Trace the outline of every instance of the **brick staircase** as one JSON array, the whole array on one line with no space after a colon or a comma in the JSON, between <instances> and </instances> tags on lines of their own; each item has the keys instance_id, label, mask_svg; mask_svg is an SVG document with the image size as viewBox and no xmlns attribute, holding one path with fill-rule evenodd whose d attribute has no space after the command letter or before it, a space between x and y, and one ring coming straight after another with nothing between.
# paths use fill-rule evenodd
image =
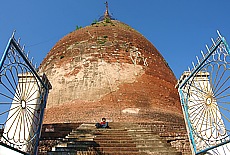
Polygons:
<instances>
[{"instance_id":1,"label":"brick staircase","mask_svg":"<svg viewBox=\"0 0 230 155\"><path fill-rule=\"evenodd\" d=\"M94 124L82 124L77 128L73 130L57 145L52 148L52 151L47 152L48 155L77 155L75 154L84 155L82 154L89 155L145 155L149 154L158 155L182 155L182 152L177 150L174 146L173 148L167 139L168 138L162 137L158 133L154 133L150 126L145 126L138 124L129 124L113 123L109 123L111 129L96 129Z\"/></svg>"},{"instance_id":2,"label":"brick staircase","mask_svg":"<svg viewBox=\"0 0 230 155\"><path fill-rule=\"evenodd\" d=\"M139 123L138 126L142 128L150 130L153 133L151 134L156 134L158 135L166 141L171 144L171 146L175 148L184 155L190 155L192 154L188 137L185 125L180 123L176 123L157 122L153 123Z\"/></svg>"}]
</instances>

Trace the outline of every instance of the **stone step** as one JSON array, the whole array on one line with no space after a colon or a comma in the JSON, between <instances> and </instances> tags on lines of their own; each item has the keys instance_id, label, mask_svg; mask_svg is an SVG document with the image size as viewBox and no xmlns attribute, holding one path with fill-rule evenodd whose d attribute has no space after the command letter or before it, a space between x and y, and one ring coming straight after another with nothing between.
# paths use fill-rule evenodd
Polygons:
<instances>
[{"instance_id":1,"label":"stone step","mask_svg":"<svg viewBox=\"0 0 230 155\"><path fill-rule=\"evenodd\" d=\"M113 134L115 133L111 133L107 134L109 133L103 134L104 133L100 134L94 134L95 137L100 137L98 136L105 137L130 137L132 136L127 133L123 134L118 134L120 133L116 134L118 133Z\"/></svg>"},{"instance_id":2,"label":"stone step","mask_svg":"<svg viewBox=\"0 0 230 155\"><path fill-rule=\"evenodd\" d=\"M95 129L95 123L82 123L78 128L86 127L91 128L89 127L94 127Z\"/></svg>"},{"instance_id":3,"label":"stone step","mask_svg":"<svg viewBox=\"0 0 230 155\"><path fill-rule=\"evenodd\" d=\"M127 130L128 133L132 133L145 134L155 134L155 133L149 130L150 131L142 130ZM156 135L157 135L157 134L156 133Z\"/></svg>"},{"instance_id":4,"label":"stone step","mask_svg":"<svg viewBox=\"0 0 230 155\"><path fill-rule=\"evenodd\" d=\"M122 152L116 151L109 151L105 152L95 151L75 151L69 152L71 151L50 151L46 154L49 155L74 155L78 154L83 155L92 155L96 154L107 155L182 155L182 153L180 152L151 152L147 151L143 152L135 151L120 151Z\"/></svg>"},{"instance_id":5,"label":"stone step","mask_svg":"<svg viewBox=\"0 0 230 155\"><path fill-rule=\"evenodd\" d=\"M85 155L91 155L98 154L102 154L102 153L94 151L50 151L46 153L48 154L46 155L78 155L76 154Z\"/></svg>"},{"instance_id":6,"label":"stone step","mask_svg":"<svg viewBox=\"0 0 230 155\"><path fill-rule=\"evenodd\" d=\"M99 139L106 140L132 140L132 137L131 136L127 137L115 137L111 136L110 138L110 136L106 137L98 136L93 139L95 140L101 140Z\"/></svg>"},{"instance_id":7,"label":"stone step","mask_svg":"<svg viewBox=\"0 0 230 155\"><path fill-rule=\"evenodd\" d=\"M100 147L136 147L136 144L134 143L99 143Z\"/></svg>"},{"instance_id":8,"label":"stone step","mask_svg":"<svg viewBox=\"0 0 230 155\"><path fill-rule=\"evenodd\" d=\"M86 125L85 127L80 127L72 130L72 132L81 131L97 131L101 132L101 131L106 132L109 131L107 132L112 131L127 131L127 129L125 128L100 128L92 127L88 128Z\"/></svg>"},{"instance_id":9,"label":"stone step","mask_svg":"<svg viewBox=\"0 0 230 155\"><path fill-rule=\"evenodd\" d=\"M66 146L69 147L99 147L100 145L94 141L77 141L75 142L68 142Z\"/></svg>"},{"instance_id":10,"label":"stone step","mask_svg":"<svg viewBox=\"0 0 230 155\"><path fill-rule=\"evenodd\" d=\"M164 133L164 131L160 132L161 134L153 132L155 130L153 126L149 127L143 127L135 125L124 126L124 124L114 123L109 123L110 129L96 129L95 124L89 123L87 124L83 124L78 127L68 134L63 141L66 142L62 145L55 146L55 152L50 150L49 155L66 155L69 153L70 155L79 153L87 155L87 153L91 151L91 155L96 152L96 154L121 155L134 155L138 154L143 155L181 155L181 152L178 152L175 148L171 147L171 144L166 141L171 138L168 132ZM176 132L171 135L175 136L177 132Z\"/></svg>"},{"instance_id":11,"label":"stone step","mask_svg":"<svg viewBox=\"0 0 230 155\"><path fill-rule=\"evenodd\" d=\"M161 126L166 127L171 127L172 129L172 126L176 128L178 127L183 128L185 128L185 124L171 123L170 122L166 123L165 122L163 123L157 122L153 122L151 123L138 123L135 125L145 127L152 127L150 126L157 127L155 126L159 127L163 127Z\"/></svg>"},{"instance_id":12,"label":"stone step","mask_svg":"<svg viewBox=\"0 0 230 155\"><path fill-rule=\"evenodd\" d=\"M150 139L153 138L158 139L162 139L160 136L152 134L131 134L131 135L134 139L143 138L147 139L150 138Z\"/></svg>"},{"instance_id":13,"label":"stone step","mask_svg":"<svg viewBox=\"0 0 230 155\"><path fill-rule=\"evenodd\" d=\"M97 149L104 152L113 151L121 152L126 151L139 151L139 149L135 147L98 147Z\"/></svg>"},{"instance_id":14,"label":"stone step","mask_svg":"<svg viewBox=\"0 0 230 155\"><path fill-rule=\"evenodd\" d=\"M79 139L88 138L94 138L96 136L90 135L69 135L64 138L75 138Z\"/></svg>"},{"instance_id":15,"label":"stone step","mask_svg":"<svg viewBox=\"0 0 230 155\"><path fill-rule=\"evenodd\" d=\"M120 139L119 140L117 139L94 139L95 142L100 144L101 143L133 143L137 145L141 145L142 144L146 146L146 145L150 146L155 145L163 145L167 146L171 144L167 143L167 141L156 139L128 139L130 140Z\"/></svg>"},{"instance_id":16,"label":"stone step","mask_svg":"<svg viewBox=\"0 0 230 155\"><path fill-rule=\"evenodd\" d=\"M94 128L93 130L95 131L106 132L119 131L127 131L127 129L125 128Z\"/></svg>"},{"instance_id":17,"label":"stone step","mask_svg":"<svg viewBox=\"0 0 230 155\"><path fill-rule=\"evenodd\" d=\"M131 132L152 132L152 130L150 129L136 128L138 129L133 128L135 129L129 129L126 131Z\"/></svg>"},{"instance_id":18,"label":"stone step","mask_svg":"<svg viewBox=\"0 0 230 155\"><path fill-rule=\"evenodd\" d=\"M128 131L125 129L97 129L92 131L95 133L97 132L102 133L124 133Z\"/></svg>"},{"instance_id":19,"label":"stone step","mask_svg":"<svg viewBox=\"0 0 230 155\"><path fill-rule=\"evenodd\" d=\"M55 151L62 151L67 152L67 151L71 152L78 151L89 151L93 149L98 150L101 152L114 151L120 152L123 151L139 151L139 149L135 147L103 147L99 146L101 147L95 147L93 148L80 146L78 147L55 147Z\"/></svg>"},{"instance_id":20,"label":"stone step","mask_svg":"<svg viewBox=\"0 0 230 155\"><path fill-rule=\"evenodd\" d=\"M103 155L146 155L148 154L144 154L138 151L105 151L107 152L103 152ZM99 155L101 154L96 154Z\"/></svg>"},{"instance_id":21,"label":"stone step","mask_svg":"<svg viewBox=\"0 0 230 155\"><path fill-rule=\"evenodd\" d=\"M102 139L94 139L95 142L100 143L136 143L131 139L126 140L128 139L117 139L119 140L115 139L106 139L108 140Z\"/></svg>"},{"instance_id":22,"label":"stone step","mask_svg":"<svg viewBox=\"0 0 230 155\"><path fill-rule=\"evenodd\" d=\"M129 132L125 131L107 131L103 132L95 132L92 134L97 135L112 135L110 134L119 135L125 135Z\"/></svg>"},{"instance_id":23,"label":"stone step","mask_svg":"<svg viewBox=\"0 0 230 155\"><path fill-rule=\"evenodd\" d=\"M85 136L83 137L88 136L93 136L93 134L86 133L88 134L82 133L75 134L73 133L69 133L68 136L77 136L75 135L80 136Z\"/></svg>"},{"instance_id":24,"label":"stone step","mask_svg":"<svg viewBox=\"0 0 230 155\"><path fill-rule=\"evenodd\" d=\"M187 136L187 133L185 132L162 132L164 133L160 133L158 134L162 137L170 137L183 136Z\"/></svg>"},{"instance_id":25,"label":"stone step","mask_svg":"<svg viewBox=\"0 0 230 155\"><path fill-rule=\"evenodd\" d=\"M114 136L96 136L95 135L94 140L102 139L109 140L117 140L115 139L122 140L132 140L132 137L131 136L127 136L121 137L123 136L116 136L118 137Z\"/></svg>"},{"instance_id":26,"label":"stone step","mask_svg":"<svg viewBox=\"0 0 230 155\"><path fill-rule=\"evenodd\" d=\"M96 142L93 144L80 144L82 143L74 144L67 144L67 147L136 147L136 144L134 143L96 143Z\"/></svg>"},{"instance_id":27,"label":"stone step","mask_svg":"<svg viewBox=\"0 0 230 155\"><path fill-rule=\"evenodd\" d=\"M76 147L55 147L55 151L64 152L68 152L69 150L69 152L84 151L90 151L93 149L91 147L85 146L80 146Z\"/></svg>"},{"instance_id":28,"label":"stone step","mask_svg":"<svg viewBox=\"0 0 230 155\"><path fill-rule=\"evenodd\" d=\"M135 139L134 137L133 140L138 141L155 141L162 140L162 142L166 142L165 141L164 139L160 139L156 137L149 137L147 138L143 137L139 137Z\"/></svg>"},{"instance_id":29,"label":"stone step","mask_svg":"<svg viewBox=\"0 0 230 155\"><path fill-rule=\"evenodd\" d=\"M69 137L67 138L68 137L62 139L63 142L74 142L81 141L79 142L86 141L94 141L94 138L96 137Z\"/></svg>"},{"instance_id":30,"label":"stone step","mask_svg":"<svg viewBox=\"0 0 230 155\"><path fill-rule=\"evenodd\" d=\"M135 145L136 143L136 147L140 148L141 147L157 147L155 146L160 147L171 147L171 144L169 143L165 143L161 141L154 141L148 142L144 141L143 143L137 143L136 141Z\"/></svg>"},{"instance_id":31,"label":"stone step","mask_svg":"<svg viewBox=\"0 0 230 155\"><path fill-rule=\"evenodd\" d=\"M66 142L67 141L73 141L71 142L78 141L93 141L94 139L94 137L81 137L83 138L77 137L79 138L73 137L67 137L64 139L62 140Z\"/></svg>"},{"instance_id":32,"label":"stone step","mask_svg":"<svg viewBox=\"0 0 230 155\"><path fill-rule=\"evenodd\" d=\"M118 133L97 133L93 135L96 136L107 136L114 137L118 137L131 136L127 133L120 133L122 134Z\"/></svg>"},{"instance_id":33,"label":"stone step","mask_svg":"<svg viewBox=\"0 0 230 155\"><path fill-rule=\"evenodd\" d=\"M180 152L171 152L173 151L169 152L157 152L143 151L144 152L140 151L140 154L143 155L182 155L182 153Z\"/></svg>"},{"instance_id":34,"label":"stone step","mask_svg":"<svg viewBox=\"0 0 230 155\"><path fill-rule=\"evenodd\" d=\"M142 147L144 146L140 147L136 147L140 150L138 151L146 151L158 153L159 152L176 152L176 149L171 147L160 146L156 146L148 147L150 146Z\"/></svg>"},{"instance_id":35,"label":"stone step","mask_svg":"<svg viewBox=\"0 0 230 155\"><path fill-rule=\"evenodd\" d=\"M148 127L142 127L140 126L139 128L150 130L159 132L170 131L186 131L186 128L182 128L178 127L179 128L173 127L175 128L169 127L165 127L167 126L161 127L154 126Z\"/></svg>"}]
</instances>

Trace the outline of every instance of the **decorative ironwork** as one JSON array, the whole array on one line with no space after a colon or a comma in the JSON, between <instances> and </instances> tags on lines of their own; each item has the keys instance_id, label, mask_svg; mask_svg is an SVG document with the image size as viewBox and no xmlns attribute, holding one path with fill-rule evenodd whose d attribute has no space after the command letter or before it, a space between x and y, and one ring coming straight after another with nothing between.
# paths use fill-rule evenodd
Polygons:
<instances>
[{"instance_id":1,"label":"decorative ironwork","mask_svg":"<svg viewBox=\"0 0 230 155\"><path fill-rule=\"evenodd\" d=\"M201 50L202 57L200 60L197 56L197 66L192 61L193 68L186 72L182 75L178 85L178 88L184 113L191 143L195 154L199 154L201 153L208 152L212 154L230 154L230 139L229 135L230 129L230 50L228 45L224 39L217 30L219 36L215 41L212 39L213 44L209 49L207 45L206 46L208 52L205 55Z\"/></svg>"},{"instance_id":2,"label":"decorative ironwork","mask_svg":"<svg viewBox=\"0 0 230 155\"><path fill-rule=\"evenodd\" d=\"M25 46L21 47L18 42L21 40L15 41L14 34L9 40L8 44L3 54L2 58L0 62L0 124L2 124L2 132L0 142L24 152L31 154L36 154L44 112L45 107L49 89L51 89L51 86L45 75L40 76L36 70L34 66L24 51Z\"/></svg>"}]
</instances>

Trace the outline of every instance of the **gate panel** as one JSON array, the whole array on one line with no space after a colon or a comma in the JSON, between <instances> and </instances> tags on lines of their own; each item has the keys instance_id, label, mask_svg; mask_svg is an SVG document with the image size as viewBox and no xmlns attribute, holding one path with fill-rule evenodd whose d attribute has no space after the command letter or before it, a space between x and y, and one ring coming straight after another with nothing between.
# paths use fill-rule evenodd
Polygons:
<instances>
[{"instance_id":1,"label":"gate panel","mask_svg":"<svg viewBox=\"0 0 230 155\"><path fill-rule=\"evenodd\" d=\"M207 46L207 52L205 55L201 50L202 57L200 60L197 56L197 64L192 63L194 67L188 71L183 73L180 80L178 85L178 89L180 96L184 114L185 115L187 128L189 132L190 141L195 154L199 154L201 153L208 152L212 154L230 154L230 139L229 135L230 129L230 60L230 50L227 44L225 39L218 32L219 36L215 42L212 38L213 44L210 48Z\"/></svg>"},{"instance_id":2,"label":"gate panel","mask_svg":"<svg viewBox=\"0 0 230 155\"><path fill-rule=\"evenodd\" d=\"M51 86L47 79L45 75L40 76L31 62L26 55L24 51L24 47L21 47L15 39L13 35L10 39L0 62L0 123L2 127L1 131L1 135L0 142L9 147L9 149L16 149L23 152L31 154L36 154L37 150L44 111L46 105L46 101L49 89L51 88Z\"/></svg>"}]
</instances>

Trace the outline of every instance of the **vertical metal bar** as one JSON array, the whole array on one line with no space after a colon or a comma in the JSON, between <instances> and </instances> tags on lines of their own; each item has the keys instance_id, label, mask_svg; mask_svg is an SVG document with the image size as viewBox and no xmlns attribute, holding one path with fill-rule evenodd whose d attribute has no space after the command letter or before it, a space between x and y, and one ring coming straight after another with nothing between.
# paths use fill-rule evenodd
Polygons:
<instances>
[{"instance_id":1,"label":"vertical metal bar","mask_svg":"<svg viewBox=\"0 0 230 155\"><path fill-rule=\"evenodd\" d=\"M47 101L49 90L50 86L49 86L50 84L46 76L45 75L44 73L43 76L42 80L45 86L46 84L46 86L47 87L43 88L42 95L43 99L42 97L43 102L40 104L42 104L40 116L40 120L39 125L37 131L37 138L35 143L34 154L35 155L37 155L38 151L39 141L41 133L42 125L43 123L44 113Z\"/></svg>"},{"instance_id":2,"label":"vertical metal bar","mask_svg":"<svg viewBox=\"0 0 230 155\"><path fill-rule=\"evenodd\" d=\"M187 126L189 131L188 130L189 134L189 138L191 142L193 150L193 152L195 155L197 150L193 135L191 123L189 117L188 110L187 106L184 101L185 100L184 97L182 90L183 89L179 89L179 92L180 96L183 109L183 110L185 117L186 122L185 122ZM187 104L188 101L186 101ZM185 99L187 100L187 98Z\"/></svg>"}]
</instances>

